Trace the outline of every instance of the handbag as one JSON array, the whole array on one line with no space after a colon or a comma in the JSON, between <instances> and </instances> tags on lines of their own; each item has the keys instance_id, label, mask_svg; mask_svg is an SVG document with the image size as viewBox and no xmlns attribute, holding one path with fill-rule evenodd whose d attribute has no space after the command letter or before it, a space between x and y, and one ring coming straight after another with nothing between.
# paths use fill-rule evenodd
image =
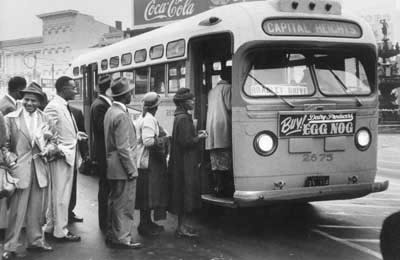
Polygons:
<instances>
[{"instance_id":1,"label":"handbag","mask_svg":"<svg viewBox=\"0 0 400 260\"><path fill-rule=\"evenodd\" d=\"M4 166L0 166L0 199L3 198L8 197L6 198L13 196L11 195L15 192L16 186L16 184L18 181L19 180L13 177L12 177L8 168Z\"/></svg>"}]
</instances>

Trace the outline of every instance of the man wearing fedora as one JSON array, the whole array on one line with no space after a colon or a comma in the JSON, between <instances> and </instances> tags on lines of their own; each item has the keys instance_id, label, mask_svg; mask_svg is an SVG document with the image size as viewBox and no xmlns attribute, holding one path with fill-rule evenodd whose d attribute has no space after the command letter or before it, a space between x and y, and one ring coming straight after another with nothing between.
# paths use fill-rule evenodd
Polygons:
<instances>
[{"instance_id":1,"label":"man wearing fedora","mask_svg":"<svg viewBox=\"0 0 400 260\"><path fill-rule=\"evenodd\" d=\"M105 232L107 228L108 201L109 189L106 173L106 155L104 131L104 118L107 111L113 103L110 98L106 96L106 91L110 88L111 78L109 75L101 75L99 79L98 92L99 96L94 101L91 106L90 119L91 130L93 137L93 141L91 145L94 152L94 156L93 160L96 166L97 174L99 177L98 202L98 217L100 229Z\"/></svg>"},{"instance_id":2,"label":"man wearing fedora","mask_svg":"<svg viewBox=\"0 0 400 260\"><path fill-rule=\"evenodd\" d=\"M78 140L85 139L87 134L79 132L74 118L69 109L68 101L73 99L77 93L75 84L71 77L63 76L56 80L56 96L49 102L44 111L52 123L58 135L58 146L64 155L64 158L59 158L49 163L51 179L51 183L50 204L47 216L47 220L45 232L50 233L59 241L72 242L80 241L80 237L69 231L67 227L68 223L68 211L71 195L73 183L73 177L74 169L79 165L80 157L77 147Z\"/></svg>"},{"instance_id":3,"label":"man wearing fedora","mask_svg":"<svg viewBox=\"0 0 400 260\"><path fill-rule=\"evenodd\" d=\"M112 82L109 90L107 90L107 95L112 97L114 101L111 106L105 114L104 123L107 170L107 177L110 186L109 205L109 210L110 224L107 234L106 242L108 246L121 248L136 249L140 248L142 244L131 241L131 230L133 229L136 188L136 179L138 175L136 161L137 156L136 154L137 144L135 128L129 116L126 105L130 103L133 88L129 87L129 81L125 78L118 78Z\"/></svg>"},{"instance_id":4,"label":"man wearing fedora","mask_svg":"<svg viewBox=\"0 0 400 260\"><path fill-rule=\"evenodd\" d=\"M7 135L7 141L10 152L17 154L18 158L16 166L12 171L12 175L19 180L16 186L16 192L10 197L10 207L8 228L6 230L4 247L3 260L13 258L16 254L22 227L25 223L28 246L27 250L51 251L52 249L45 241L42 232L42 227L44 224L44 216L47 204L45 201L45 194L49 182L48 167L41 157L37 156L42 150L35 141L36 136L40 133L40 129L43 124L47 122L46 116L38 109L44 95L39 85L35 83L31 83L26 89L21 91L23 95L22 108L10 113L6 117Z\"/></svg>"}]
</instances>

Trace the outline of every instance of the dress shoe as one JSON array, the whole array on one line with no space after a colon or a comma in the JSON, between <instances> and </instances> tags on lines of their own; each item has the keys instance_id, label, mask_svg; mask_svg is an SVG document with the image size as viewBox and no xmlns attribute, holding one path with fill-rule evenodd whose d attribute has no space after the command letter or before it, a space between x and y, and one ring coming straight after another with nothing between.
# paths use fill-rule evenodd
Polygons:
<instances>
[{"instance_id":1,"label":"dress shoe","mask_svg":"<svg viewBox=\"0 0 400 260\"><path fill-rule=\"evenodd\" d=\"M43 243L40 245L31 245L27 247L27 251L35 251L42 252L53 251L53 248L49 245L47 243Z\"/></svg>"},{"instance_id":2,"label":"dress shoe","mask_svg":"<svg viewBox=\"0 0 400 260\"><path fill-rule=\"evenodd\" d=\"M108 244L107 245L112 248L125 249L139 249L143 247L144 246L140 243L138 242L134 242L130 241L132 242L122 243L116 243L112 242Z\"/></svg>"},{"instance_id":3,"label":"dress shoe","mask_svg":"<svg viewBox=\"0 0 400 260\"><path fill-rule=\"evenodd\" d=\"M74 214L73 215L69 217L68 222L69 224L77 222L83 222L83 218Z\"/></svg>"},{"instance_id":4,"label":"dress shoe","mask_svg":"<svg viewBox=\"0 0 400 260\"><path fill-rule=\"evenodd\" d=\"M73 234L74 233L68 232L67 235L61 238L56 238L57 241L62 242L79 242L81 239L81 237Z\"/></svg>"},{"instance_id":5,"label":"dress shoe","mask_svg":"<svg viewBox=\"0 0 400 260\"><path fill-rule=\"evenodd\" d=\"M2 260L16 259L14 258L16 258L16 254L15 252L5 251L2 255Z\"/></svg>"}]
</instances>

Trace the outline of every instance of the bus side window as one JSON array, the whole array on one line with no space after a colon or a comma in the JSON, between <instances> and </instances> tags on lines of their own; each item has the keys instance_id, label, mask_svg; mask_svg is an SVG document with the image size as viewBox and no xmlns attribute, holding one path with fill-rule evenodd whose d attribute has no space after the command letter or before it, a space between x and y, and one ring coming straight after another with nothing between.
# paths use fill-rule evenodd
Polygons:
<instances>
[{"instance_id":1,"label":"bus side window","mask_svg":"<svg viewBox=\"0 0 400 260\"><path fill-rule=\"evenodd\" d=\"M185 61L176 61L178 62L173 62L168 65L168 80L169 92L172 93L176 92L179 88L184 88L185 86L185 76L186 74Z\"/></svg>"},{"instance_id":2,"label":"bus side window","mask_svg":"<svg viewBox=\"0 0 400 260\"><path fill-rule=\"evenodd\" d=\"M135 70L135 95L137 95L144 94L148 92L148 67L143 67L145 68L139 68Z\"/></svg>"},{"instance_id":3,"label":"bus side window","mask_svg":"<svg viewBox=\"0 0 400 260\"><path fill-rule=\"evenodd\" d=\"M163 93L165 93L165 65L163 64L159 65L156 65L151 67L150 86L150 91L153 91L160 94Z\"/></svg>"}]
</instances>

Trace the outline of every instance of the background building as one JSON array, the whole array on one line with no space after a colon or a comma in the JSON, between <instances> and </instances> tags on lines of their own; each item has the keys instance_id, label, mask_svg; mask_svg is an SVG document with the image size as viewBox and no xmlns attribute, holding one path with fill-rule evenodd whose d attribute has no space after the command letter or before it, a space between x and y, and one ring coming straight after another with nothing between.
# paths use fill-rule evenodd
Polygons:
<instances>
[{"instance_id":1,"label":"background building","mask_svg":"<svg viewBox=\"0 0 400 260\"><path fill-rule=\"evenodd\" d=\"M2 41L0 41L0 90L3 94L6 90L7 83L10 77L18 75L25 77L28 82L35 80L42 85L49 96L54 95L54 82L56 78L67 73L70 63L73 59L81 54L89 51L101 41L105 35L123 34L120 30L96 20L92 16L81 13L75 10L66 10L43 14L36 16L42 20L42 36Z\"/></svg>"}]
</instances>

